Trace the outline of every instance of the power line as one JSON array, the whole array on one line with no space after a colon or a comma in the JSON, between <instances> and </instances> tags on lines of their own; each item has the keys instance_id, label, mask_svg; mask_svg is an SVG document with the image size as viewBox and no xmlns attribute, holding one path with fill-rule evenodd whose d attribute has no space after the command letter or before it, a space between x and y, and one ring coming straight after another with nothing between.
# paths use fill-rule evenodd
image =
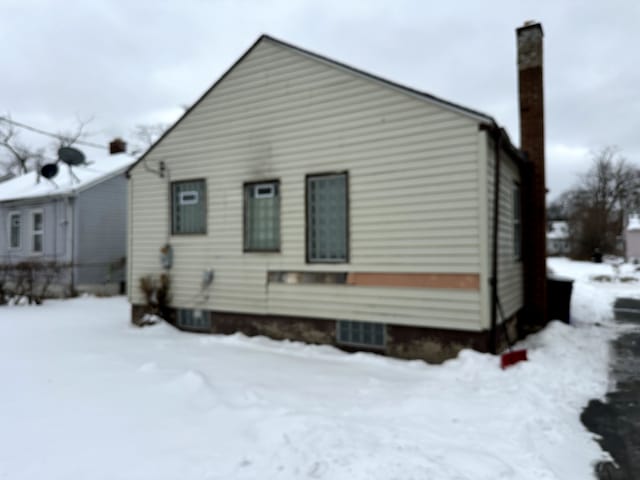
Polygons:
<instances>
[{"instance_id":1,"label":"power line","mask_svg":"<svg viewBox=\"0 0 640 480\"><path fill-rule=\"evenodd\" d=\"M64 139L64 136L50 132L45 131L22 123L18 122L6 117L0 116L0 121L4 121L18 127L37 133L61 140ZM81 140L75 140L74 143L80 145L96 148L106 149L108 148L104 145Z\"/></svg>"}]
</instances>

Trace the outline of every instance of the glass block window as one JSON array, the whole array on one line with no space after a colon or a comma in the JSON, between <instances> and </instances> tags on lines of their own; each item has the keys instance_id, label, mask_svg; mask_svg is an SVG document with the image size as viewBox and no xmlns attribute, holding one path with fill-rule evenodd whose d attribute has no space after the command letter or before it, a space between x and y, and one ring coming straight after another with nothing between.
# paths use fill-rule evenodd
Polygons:
<instances>
[{"instance_id":1,"label":"glass block window","mask_svg":"<svg viewBox=\"0 0 640 480\"><path fill-rule=\"evenodd\" d=\"M307 177L307 258L309 262L320 262L339 263L348 261L348 246L347 173L339 174L320 175Z\"/></svg>"},{"instance_id":2,"label":"glass block window","mask_svg":"<svg viewBox=\"0 0 640 480\"><path fill-rule=\"evenodd\" d=\"M44 230L43 223L43 212L40 210L32 212L32 221L31 225L32 229L32 238L31 249L33 253L43 253L43 236Z\"/></svg>"},{"instance_id":3,"label":"glass block window","mask_svg":"<svg viewBox=\"0 0 640 480\"><path fill-rule=\"evenodd\" d=\"M338 343L346 345L374 347L384 347L386 342L386 324L377 323L339 320L337 326L337 339Z\"/></svg>"},{"instance_id":4,"label":"glass block window","mask_svg":"<svg viewBox=\"0 0 640 480\"><path fill-rule=\"evenodd\" d=\"M187 181L171 182L172 208L172 234L195 234L206 233L206 189L204 180L191 180Z\"/></svg>"},{"instance_id":5,"label":"glass block window","mask_svg":"<svg viewBox=\"0 0 640 480\"><path fill-rule=\"evenodd\" d=\"M207 331L211 329L211 322L209 312L200 310L186 309L179 309L177 312L177 325L181 328L192 330L200 330Z\"/></svg>"},{"instance_id":6,"label":"glass block window","mask_svg":"<svg viewBox=\"0 0 640 480\"><path fill-rule=\"evenodd\" d=\"M280 206L279 181L259 183L245 184L244 189L244 251L280 251Z\"/></svg>"},{"instance_id":7,"label":"glass block window","mask_svg":"<svg viewBox=\"0 0 640 480\"><path fill-rule=\"evenodd\" d=\"M20 248L21 244L21 214L18 212L13 212L9 214L9 247L12 249L16 249Z\"/></svg>"},{"instance_id":8,"label":"glass block window","mask_svg":"<svg viewBox=\"0 0 640 480\"><path fill-rule=\"evenodd\" d=\"M522 249L521 202L520 187L518 184L514 184L512 193L513 197L513 246L514 256L517 260L521 259Z\"/></svg>"}]
</instances>

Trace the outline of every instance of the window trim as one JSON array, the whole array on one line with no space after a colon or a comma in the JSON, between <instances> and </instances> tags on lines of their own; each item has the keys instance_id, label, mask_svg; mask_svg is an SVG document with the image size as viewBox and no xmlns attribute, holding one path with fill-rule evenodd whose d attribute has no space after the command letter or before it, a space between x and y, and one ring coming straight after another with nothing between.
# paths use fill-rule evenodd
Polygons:
<instances>
[{"instance_id":1,"label":"window trim","mask_svg":"<svg viewBox=\"0 0 640 480\"><path fill-rule=\"evenodd\" d=\"M513 257L516 262L522 261L523 240L522 229L522 192L520 184L518 182L514 182L512 188L512 251ZM519 233L519 237L516 243L516 227Z\"/></svg>"},{"instance_id":2,"label":"window trim","mask_svg":"<svg viewBox=\"0 0 640 480\"><path fill-rule=\"evenodd\" d=\"M208 191L206 178L201 177L199 178L195 178L176 180L172 180L168 182L169 186L169 198L170 212L169 210L170 218L170 236L190 236L207 235L208 231ZM194 182L199 182L200 180L204 185L204 193L202 196L204 223L204 232L176 232L176 228L174 218L174 213L175 201L173 193L173 186L176 184Z\"/></svg>"},{"instance_id":3,"label":"window trim","mask_svg":"<svg viewBox=\"0 0 640 480\"><path fill-rule=\"evenodd\" d=\"M243 211L242 222L242 239L243 253L281 253L282 243L282 207L281 184L279 177L277 178L264 180L243 182L242 191L243 202L242 207ZM278 204L278 247L274 249L265 249L247 248L247 188L257 186L263 184L276 184L277 188L279 201Z\"/></svg>"},{"instance_id":4,"label":"window trim","mask_svg":"<svg viewBox=\"0 0 640 480\"><path fill-rule=\"evenodd\" d=\"M10 211L7 218L8 226L7 230L8 234L7 242L9 250L20 250L22 247L23 225L22 216L22 211ZM12 245L12 217L19 217L18 243L17 247Z\"/></svg>"},{"instance_id":5,"label":"window trim","mask_svg":"<svg viewBox=\"0 0 640 480\"><path fill-rule=\"evenodd\" d=\"M305 176L304 204L305 212L305 262L308 264L348 264L351 260L351 250L350 246L351 234L351 227L350 222L351 218L350 211L350 177L348 169L347 170L335 171L307 174ZM342 260L314 260L310 258L309 245L310 232L309 213L309 179L318 177L335 176L338 175L344 175L346 179L345 206L346 228L346 247L345 258Z\"/></svg>"},{"instance_id":6,"label":"window trim","mask_svg":"<svg viewBox=\"0 0 640 480\"><path fill-rule=\"evenodd\" d=\"M44 255L44 240L45 222L44 211L42 208L30 209L30 253L33 255ZM41 236L41 251L34 250L34 238L37 233ZM36 231L34 227L35 226L34 217L35 214L41 214L41 230Z\"/></svg>"}]
</instances>

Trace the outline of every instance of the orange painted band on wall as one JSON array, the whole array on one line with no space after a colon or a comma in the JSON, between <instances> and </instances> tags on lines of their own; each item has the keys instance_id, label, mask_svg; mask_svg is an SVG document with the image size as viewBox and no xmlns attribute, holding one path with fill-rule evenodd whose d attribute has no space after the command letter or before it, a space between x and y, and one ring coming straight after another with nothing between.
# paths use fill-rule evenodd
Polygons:
<instances>
[{"instance_id":1,"label":"orange painted band on wall","mask_svg":"<svg viewBox=\"0 0 640 480\"><path fill-rule=\"evenodd\" d=\"M461 274L441 273L372 273L362 272L360 273L349 273L347 277L347 284L359 286L396 287L450 289L479 290L480 283L479 274L469 274L465 273Z\"/></svg>"}]
</instances>

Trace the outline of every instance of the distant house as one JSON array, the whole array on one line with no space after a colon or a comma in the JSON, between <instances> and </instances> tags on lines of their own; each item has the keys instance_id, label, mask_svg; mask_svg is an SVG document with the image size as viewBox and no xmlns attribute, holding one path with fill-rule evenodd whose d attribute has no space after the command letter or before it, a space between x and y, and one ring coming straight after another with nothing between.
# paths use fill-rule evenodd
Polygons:
<instances>
[{"instance_id":1,"label":"distant house","mask_svg":"<svg viewBox=\"0 0 640 480\"><path fill-rule=\"evenodd\" d=\"M552 221L548 222L548 226L547 237L547 254L550 256L558 256L567 255L570 253L569 232L568 222L564 221Z\"/></svg>"},{"instance_id":2,"label":"distant house","mask_svg":"<svg viewBox=\"0 0 640 480\"><path fill-rule=\"evenodd\" d=\"M26 261L54 262L65 267L55 286L56 293L65 294L72 290L83 291L117 292L125 279L127 186L125 171L133 163L133 158L125 153L110 154L104 153L97 155L93 153L87 155L87 164L70 168L63 164L56 176L48 180L35 171L15 177L0 184L0 222L3 226L3 233L0 237L0 264L15 264Z\"/></svg>"},{"instance_id":3,"label":"distant house","mask_svg":"<svg viewBox=\"0 0 640 480\"><path fill-rule=\"evenodd\" d=\"M640 262L640 214L634 213L629 216L628 223L625 232L625 256L627 260L636 263Z\"/></svg>"},{"instance_id":4,"label":"distant house","mask_svg":"<svg viewBox=\"0 0 640 480\"><path fill-rule=\"evenodd\" d=\"M504 339L503 319L513 334L531 319L542 323L545 317L545 239L544 204L544 141L542 133L542 29L538 23L518 29L524 155L490 116L389 81L265 35L261 37L129 171L129 294L134 322L146 312L145 298L139 286L141 278L166 273L171 277L171 321L181 329L221 333L244 332L381 352L395 356L439 362L466 347L493 352Z\"/></svg>"}]
</instances>

